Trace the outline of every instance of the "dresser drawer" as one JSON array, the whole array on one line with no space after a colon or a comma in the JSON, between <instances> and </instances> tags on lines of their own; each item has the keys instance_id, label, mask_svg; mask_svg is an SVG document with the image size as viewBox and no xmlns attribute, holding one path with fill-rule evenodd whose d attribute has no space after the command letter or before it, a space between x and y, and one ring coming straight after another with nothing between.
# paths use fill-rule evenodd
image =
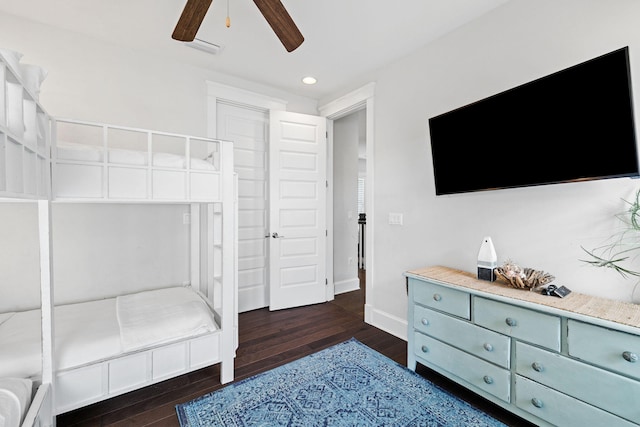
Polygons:
<instances>
[{"instance_id":1,"label":"dresser drawer","mask_svg":"<svg viewBox=\"0 0 640 427\"><path fill-rule=\"evenodd\" d=\"M583 402L520 376L516 374L515 383L515 405L521 409L554 425L566 427L577 426L577 427L592 426L623 427L630 427L636 425L614 415L591 406Z\"/></svg>"},{"instance_id":2,"label":"dresser drawer","mask_svg":"<svg viewBox=\"0 0 640 427\"><path fill-rule=\"evenodd\" d=\"M475 323L500 333L507 335L557 351L560 351L561 329L561 322L559 317L479 297L474 297L473 312L473 318Z\"/></svg>"},{"instance_id":3,"label":"dresser drawer","mask_svg":"<svg viewBox=\"0 0 640 427\"><path fill-rule=\"evenodd\" d=\"M617 414L636 423L640 423L640 406L637 401L640 394L640 382L581 362L577 360L547 351L521 342L516 342L516 373L598 407Z\"/></svg>"},{"instance_id":4,"label":"dresser drawer","mask_svg":"<svg viewBox=\"0 0 640 427\"><path fill-rule=\"evenodd\" d=\"M569 355L634 378L640 379L640 336L630 334L584 323L570 319L568 323L568 349Z\"/></svg>"},{"instance_id":5,"label":"dresser drawer","mask_svg":"<svg viewBox=\"0 0 640 427\"><path fill-rule=\"evenodd\" d=\"M510 402L510 372L494 365L418 332L414 332L414 340L415 346L414 351L418 360L426 366L436 366L448 372L470 384L506 402Z\"/></svg>"},{"instance_id":6,"label":"dresser drawer","mask_svg":"<svg viewBox=\"0 0 640 427\"><path fill-rule=\"evenodd\" d=\"M431 282L409 278L409 285L413 291L413 298L415 303L442 311L466 319L470 319L470 294L465 292L435 284Z\"/></svg>"},{"instance_id":7,"label":"dresser drawer","mask_svg":"<svg viewBox=\"0 0 640 427\"><path fill-rule=\"evenodd\" d=\"M419 331L443 341L481 358L508 369L510 365L510 338L492 331L477 326L467 322L427 308L415 305L414 310L414 328Z\"/></svg>"}]
</instances>

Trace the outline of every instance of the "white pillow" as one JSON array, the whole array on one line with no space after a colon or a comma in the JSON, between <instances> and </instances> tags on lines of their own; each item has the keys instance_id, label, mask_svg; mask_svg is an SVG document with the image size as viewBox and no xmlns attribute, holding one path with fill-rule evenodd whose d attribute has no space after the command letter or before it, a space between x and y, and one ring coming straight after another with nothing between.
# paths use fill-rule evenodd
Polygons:
<instances>
[{"instance_id":1,"label":"white pillow","mask_svg":"<svg viewBox=\"0 0 640 427\"><path fill-rule=\"evenodd\" d=\"M18 378L0 378L0 427L4 424L8 427L19 426L22 422L31 402L32 389L33 385L32 381L28 379Z\"/></svg>"},{"instance_id":2,"label":"white pillow","mask_svg":"<svg viewBox=\"0 0 640 427\"><path fill-rule=\"evenodd\" d=\"M153 156L153 165L157 167L161 167L176 168L185 169L185 160L183 156L169 153L155 153Z\"/></svg>"},{"instance_id":3,"label":"white pillow","mask_svg":"<svg viewBox=\"0 0 640 427\"><path fill-rule=\"evenodd\" d=\"M144 166L147 165L147 155L146 151L131 150L127 149L111 148L113 149L109 149L109 162L113 163Z\"/></svg>"},{"instance_id":4,"label":"white pillow","mask_svg":"<svg viewBox=\"0 0 640 427\"><path fill-rule=\"evenodd\" d=\"M76 143L64 141L57 141L56 144L57 159L92 162L102 162L102 148L94 145Z\"/></svg>"},{"instance_id":5,"label":"white pillow","mask_svg":"<svg viewBox=\"0 0 640 427\"><path fill-rule=\"evenodd\" d=\"M216 169L214 165L208 161L196 158L191 158L191 164L190 162L191 169L204 170L214 170Z\"/></svg>"}]
</instances>

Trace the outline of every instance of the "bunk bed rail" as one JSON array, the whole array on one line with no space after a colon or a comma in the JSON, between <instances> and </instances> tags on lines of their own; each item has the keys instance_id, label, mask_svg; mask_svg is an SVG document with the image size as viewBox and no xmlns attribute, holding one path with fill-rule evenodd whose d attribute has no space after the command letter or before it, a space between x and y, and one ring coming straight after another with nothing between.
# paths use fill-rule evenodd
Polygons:
<instances>
[{"instance_id":1,"label":"bunk bed rail","mask_svg":"<svg viewBox=\"0 0 640 427\"><path fill-rule=\"evenodd\" d=\"M49 247L48 208L51 195L50 168L50 117L38 101L38 88L30 84L24 72L25 68L34 69L41 68L35 65L19 64L22 53L6 49L0 49L0 202L37 202L38 216L38 233L41 259L40 264L40 288L50 290L51 276L48 251ZM19 416L24 427L54 425L52 406L52 370L45 356L41 358L42 372L37 382L38 389L27 391L29 397L23 402L7 390L3 389L5 397L10 396L13 402L21 402ZM51 358L51 346L52 331L48 329L52 320L43 314L37 327L41 339L42 349L46 356ZM32 389L36 384L30 378L15 378L26 381ZM41 305L46 302L50 294L41 295ZM5 405L0 404L0 419L4 416ZM14 425L11 419L8 424ZM29 402L29 406L21 406ZM0 378L0 382L7 379ZM31 395L35 391L33 400Z\"/></svg>"},{"instance_id":2,"label":"bunk bed rail","mask_svg":"<svg viewBox=\"0 0 640 427\"><path fill-rule=\"evenodd\" d=\"M37 99L25 86L17 64L10 64L0 51L0 199L29 199L33 200L49 198L49 116L39 103Z\"/></svg>"},{"instance_id":3,"label":"bunk bed rail","mask_svg":"<svg viewBox=\"0 0 640 427\"><path fill-rule=\"evenodd\" d=\"M222 201L221 161L221 140L130 127L53 117L51 130L52 138L52 173L53 199L57 201L113 201L206 202Z\"/></svg>"}]
</instances>

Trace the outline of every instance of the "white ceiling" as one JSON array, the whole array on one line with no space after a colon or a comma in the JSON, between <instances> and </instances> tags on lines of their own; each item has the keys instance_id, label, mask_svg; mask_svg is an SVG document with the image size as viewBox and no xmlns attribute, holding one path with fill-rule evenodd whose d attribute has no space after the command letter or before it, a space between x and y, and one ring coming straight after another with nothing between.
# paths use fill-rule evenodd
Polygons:
<instances>
[{"instance_id":1,"label":"white ceiling","mask_svg":"<svg viewBox=\"0 0 640 427\"><path fill-rule=\"evenodd\" d=\"M363 76L418 49L444 34L478 17L509 0L407 0L401 1L365 0L281 0L305 37L305 42L291 54L286 51L251 0L214 0L196 37L223 46L222 52L213 55L189 48L170 37L187 0L1 0L0 11L76 32L116 44L153 52L168 59L203 67L275 87L297 95L318 99L350 87ZM312 74L319 80L315 86L302 85L301 77ZM232 27L225 28L228 4Z\"/></svg>"}]
</instances>

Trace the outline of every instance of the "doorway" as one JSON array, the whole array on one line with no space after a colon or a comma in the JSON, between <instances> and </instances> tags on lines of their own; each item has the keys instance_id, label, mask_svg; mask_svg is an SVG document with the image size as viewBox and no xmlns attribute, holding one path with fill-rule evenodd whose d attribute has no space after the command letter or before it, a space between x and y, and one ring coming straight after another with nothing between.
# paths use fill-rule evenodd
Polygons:
<instances>
[{"instance_id":1,"label":"doorway","mask_svg":"<svg viewBox=\"0 0 640 427\"><path fill-rule=\"evenodd\" d=\"M332 159L335 145L333 128L336 120L358 112L363 115L362 124L365 128L359 134L365 139L358 144L360 150L364 150L366 161L362 163L364 170L363 202L366 215L366 226L363 232L362 250L365 256L363 261L364 265L358 271L360 278L364 284L364 319L366 323L374 324L373 319L375 315L373 308L375 281L374 248L374 228L375 224L374 197L374 108L375 83L369 83L360 88L337 99L319 107L320 114L329 119L328 127L329 131L329 158ZM333 251L333 239L331 239L329 251ZM333 206L329 206L330 211L333 212ZM333 163L329 169L333 171ZM329 193L333 194L333 188ZM332 223L330 229L334 228ZM332 205L332 197L330 201Z\"/></svg>"},{"instance_id":2,"label":"doorway","mask_svg":"<svg viewBox=\"0 0 640 427\"><path fill-rule=\"evenodd\" d=\"M253 205L251 213L240 210L238 221L241 228L246 215L252 219L251 231L239 230L239 235L247 236L247 242L238 241L239 252L244 245L249 248L252 258L251 262L238 257L238 266L245 265L246 271L239 271L239 311L243 312L268 306L269 282L267 269L269 254L267 244L257 242L261 233L263 238L268 235L267 219L263 208L257 203ZM270 111L285 111L287 102L236 88L212 82L207 82L208 92L209 125L208 130L209 136L228 139L218 132L217 110L220 100L225 100L229 106L242 108L265 115L255 120L255 124L259 134L268 135L268 121L264 119ZM374 84L370 84L320 108L321 116L326 118L327 134L327 170L330 175L333 169L332 155L333 151L333 120L363 109L366 118L367 156L371 159L373 130L372 126L373 108L373 92ZM332 198L333 188L333 178L327 181L327 243L327 254L333 254L333 202ZM365 248L367 255L366 267L368 275L367 290L371 288L373 270L371 262L373 251L372 227L368 227ZM326 264L326 300L333 299L334 292L333 269L333 258L328 256ZM366 203L369 213L373 205L372 188L372 168L368 162L367 169ZM254 180L250 185L253 189L264 190L267 205L266 186ZM358 266L358 256L354 253L355 265ZM249 183L241 183L239 175L238 188ZM365 304L365 322L367 308ZM263 212L256 212L256 207ZM369 214L369 222L373 217ZM243 203L240 199L239 206Z\"/></svg>"},{"instance_id":3,"label":"doorway","mask_svg":"<svg viewBox=\"0 0 640 427\"><path fill-rule=\"evenodd\" d=\"M335 293L339 294L356 290L362 287L365 267L365 229L362 219L365 215L365 200L364 195L366 175L366 107L333 121L333 234L333 263L334 267L333 276L335 284Z\"/></svg>"}]
</instances>

